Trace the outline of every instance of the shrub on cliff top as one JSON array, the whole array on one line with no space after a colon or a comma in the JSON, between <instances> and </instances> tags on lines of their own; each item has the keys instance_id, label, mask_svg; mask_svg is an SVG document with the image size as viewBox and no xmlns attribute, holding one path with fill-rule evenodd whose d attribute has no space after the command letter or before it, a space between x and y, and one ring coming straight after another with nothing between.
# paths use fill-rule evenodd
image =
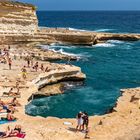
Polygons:
<instances>
[{"instance_id":1,"label":"shrub on cliff top","mask_svg":"<svg viewBox=\"0 0 140 140\"><path fill-rule=\"evenodd\" d=\"M37 9L36 6L32 5L33 4L24 3L12 0L0 0L0 4L1 2L3 6L4 4L4 6L8 4L12 4L14 6L15 5L19 5L27 7L25 6L29 7L32 7L33 10L36 10Z\"/></svg>"}]
</instances>

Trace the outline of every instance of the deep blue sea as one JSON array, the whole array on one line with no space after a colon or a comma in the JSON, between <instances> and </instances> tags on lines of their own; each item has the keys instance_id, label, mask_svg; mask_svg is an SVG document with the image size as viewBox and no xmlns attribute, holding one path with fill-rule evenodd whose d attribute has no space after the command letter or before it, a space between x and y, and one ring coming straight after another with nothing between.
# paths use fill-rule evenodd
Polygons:
<instances>
[{"instance_id":1,"label":"deep blue sea","mask_svg":"<svg viewBox=\"0 0 140 140\"><path fill-rule=\"evenodd\" d=\"M125 88L136 87L140 86L140 41L133 42L129 42L110 40L108 42L92 46L93 47L85 46L63 46L57 45L49 46L50 49L64 53L78 56L80 59L77 61L71 63L81 67L82 71L88 76L83 86L74 86L73 88L66 91L65 94L56 96L50 97L41 98L33 100L26 108L26 113L36 116L37 115L44 116L42 117L53 116L63 118L69 118L74 117L80 111L87 111L91 115L99 114L103 114L112 107L113 107L117 99L120 95L120 89ZM90 30L100 32L128 33L140 33L140 12L128 11L124 12L118 11L111 11L75 12L49 12L38 12L39 24L40 26L55 27L66 27L72 30L76 29L83 30Z\"/></svg>"}]
</instances>

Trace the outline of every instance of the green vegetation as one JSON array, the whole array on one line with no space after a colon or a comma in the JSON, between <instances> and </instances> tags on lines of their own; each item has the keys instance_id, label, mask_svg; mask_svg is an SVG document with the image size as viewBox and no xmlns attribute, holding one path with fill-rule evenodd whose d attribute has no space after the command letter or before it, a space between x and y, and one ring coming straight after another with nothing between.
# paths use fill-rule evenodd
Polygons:
<instances>
[{"instance_id":1,"label":"green vegetation","mask_svg":"<svg viewBox=\"0 0 140 140\"><path fill-rule=\"evenodd\" d=\"M27 7L25 6L32 7L33 10L36 10L37 8L37 7L31 4L25 3L20 2L11 0L0 0L0 3L5 6L8 4L10 4L14 6L14 5L19 6L17 5L21 6L19 5L24 6Z\"/></svg>"}]
</instances>

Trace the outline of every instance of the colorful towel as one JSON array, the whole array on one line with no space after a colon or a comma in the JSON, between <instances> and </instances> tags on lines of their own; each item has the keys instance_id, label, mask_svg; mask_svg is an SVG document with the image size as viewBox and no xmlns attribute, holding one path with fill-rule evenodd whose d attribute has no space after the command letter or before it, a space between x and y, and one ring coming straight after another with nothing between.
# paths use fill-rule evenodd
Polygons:
<instances>
[{"instance_id":1,"label":"colorful towel","mask_svg":"<svg viewBox=\"0 0 140 140\"><path fill-rule=\"evenodd\" d=\"M2 124L14 122L17 120L12 121L4 120L0 120L0 125Z\"/></svg>"}]
</instances>

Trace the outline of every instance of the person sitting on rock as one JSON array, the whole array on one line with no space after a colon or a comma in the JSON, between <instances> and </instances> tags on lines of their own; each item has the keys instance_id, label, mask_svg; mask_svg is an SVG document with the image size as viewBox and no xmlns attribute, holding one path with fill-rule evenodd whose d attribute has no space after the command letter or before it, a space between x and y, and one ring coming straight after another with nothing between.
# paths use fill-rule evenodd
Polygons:
<instances>
[{"instance_id":1,"label":"person sitting on rock","mask_svg":"<svg viewBox=\"0 0 140 140\"><path fill-rule=\"evenodd\" d=\"M25 132L22 131L22 129L21 125L16 125L14 129L11 131L10 136L10 137L14 137L23 138L26 136Z\"/></svg>"},{"instance_id":2,"label":"person sitting on rock","mask_svg":"<svg viewBox=\"0 0 140 140\"><path fill-rule=\"evenodd\" d=\"M14 97L9 104L13 106L21 106L21 105L18 101L16 97Z\"/></svg>"},{"instance_id":3,"label":"person sitting on rock","mask_svg":"<svg viewBox=\"0 0 140 140\"><path fill-rule=\"evenodd\" d=\"M13 92L13 88L11 88L8 93L8 96L17 96L18 94L19 93Z\"/></svg>"},{"instance_id":4,"label":"person sitting on rock","mask_svg":"<svg viewBox=\"0 0 140 140\"><path fill-rule=\"evenodd\" d=\"M8 109L7 111L7 115L6 119L9 121L13 121L17 119L12 115L13 113L14 112Z\"/></svg>"}]
</instances>

